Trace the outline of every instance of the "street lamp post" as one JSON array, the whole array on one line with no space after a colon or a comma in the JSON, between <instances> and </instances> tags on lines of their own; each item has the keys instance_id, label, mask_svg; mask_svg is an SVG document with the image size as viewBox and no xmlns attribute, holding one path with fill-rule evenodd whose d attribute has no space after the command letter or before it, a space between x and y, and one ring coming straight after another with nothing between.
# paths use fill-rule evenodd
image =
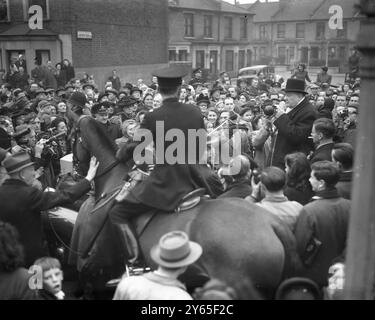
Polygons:
<instances>
[{"instance_id":1,"label":"street lamp post","mask_svg":"<svg viewBox=\"0 0 375 320\"><path fill-rule=\"evenodd\" d=\"M375 92L375 37L373 36L375 25L375 2L372 0L360 0L360 6L361 12L368 17L362 23L361 30L357 42L357 48L362 54L362 58L360 63L361 79L361 103L359 125L357 136L357 144L355 162L351 212L350 221L346 262L346 281L344 289L344 295L345 299L361 299L374 300L375 270L375 220L374 201L373 199L375 187L375 150L373 147L375 139L375 127L373 124L375 117L375 109L373 106L373 92Z\"/></svg>"}]
</instances>

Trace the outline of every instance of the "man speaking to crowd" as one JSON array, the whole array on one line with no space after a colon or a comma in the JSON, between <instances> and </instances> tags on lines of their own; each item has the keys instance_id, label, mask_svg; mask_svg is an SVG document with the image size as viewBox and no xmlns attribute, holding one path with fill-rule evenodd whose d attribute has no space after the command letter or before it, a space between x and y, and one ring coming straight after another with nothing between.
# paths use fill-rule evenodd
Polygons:
<instances>
[{"instance_id":1,"label":"man speaking to crowd","mask_svg":"<svg viewBox=\"0 0 375 320\"><path fill-rule=\"evenodd\" d=\"M286 94L286 103L287 109L285 113L278 112L277 118L274 122L277 132L272 142L271 161L270 165L285 169L285 163L284 159L287 154L297 152L301 152L308 154L313 148L312 142L309 138L313 124L317 116L316 111L308 99L304 81L296 79L288 79L285 90Z\"/></svg>"}]
</instances>

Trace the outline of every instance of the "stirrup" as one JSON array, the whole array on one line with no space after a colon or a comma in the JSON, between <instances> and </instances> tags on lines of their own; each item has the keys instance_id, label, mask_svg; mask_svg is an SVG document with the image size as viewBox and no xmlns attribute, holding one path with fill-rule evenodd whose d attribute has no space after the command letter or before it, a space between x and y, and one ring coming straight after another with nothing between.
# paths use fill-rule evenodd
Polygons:
<instances>
[{"instance_id":1,"label":"stirrup","mask_svg":"<svg viewBox=\"0 0 375 320\"><path fill-rule=\"evenodd\" d=\"M117 287L123 278L133 276L138 276L142 275L151 271L151 268L147 267L134 267L126 265L126 270L122 277L120 278L113 279L108 281L105 286L108 288L110 288Z\"/></svg>"}]
</instances>

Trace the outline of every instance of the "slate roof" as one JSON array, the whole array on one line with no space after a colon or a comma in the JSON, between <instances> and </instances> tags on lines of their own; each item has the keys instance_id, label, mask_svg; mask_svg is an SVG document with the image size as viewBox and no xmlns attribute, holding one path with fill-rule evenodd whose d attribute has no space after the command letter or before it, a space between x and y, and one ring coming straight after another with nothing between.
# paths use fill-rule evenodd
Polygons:
<instances>
[{"instance_id":1,"label":"slate roof","mask_svg":"<svg viewBox=\"0 0 375 320\"><path fill-rule=\"evenodd\" d=\"M342 7L343 11L343 17L344 19L353 18L357 14L359 10L354 7L355 4L360 2L356 0L326 0L316 11L312 17L312 19L317 20L328 20L331 15L329 13L329 7L333 5L338 5Z\"/></svg>"},{"instance_id":2,"label":"slate roof","mask_svg":"<svg viewBox=\"0 0 375 320\"><path fill-rule=\"evenodd\" d=\"M279 10L271 18L278 21L302 21L311 19L314 13L325 0L291 0L287 1L284 7L279 6Z\"/></svg>"},{"instance_id":3,"label":"slate roof","mask_svg":"<svg viewBox=\"0 0 375 320\"><path fill-rule=\"evenodd\" d=\"M241 7L253 14L254 14L253 21L256 22L269 22L271 21L271 17L279 10L279 3L277 2L268 2L268 3L256 1L255 3L251 4L242 4Z\"/></svg>"},{"instance_id":4,"label":"slate roof","mask_svg":"<svg viewBox=\"0 0 375 320\"><path fill-rule=\"evenodd\" d=\"M238 6L236 6L221 0L176 0L174 1L169 1L169 7L174 7L188 9L215 11L238 14L244 14L249 15L248 11Z\"/></svg>"}]
</instances>

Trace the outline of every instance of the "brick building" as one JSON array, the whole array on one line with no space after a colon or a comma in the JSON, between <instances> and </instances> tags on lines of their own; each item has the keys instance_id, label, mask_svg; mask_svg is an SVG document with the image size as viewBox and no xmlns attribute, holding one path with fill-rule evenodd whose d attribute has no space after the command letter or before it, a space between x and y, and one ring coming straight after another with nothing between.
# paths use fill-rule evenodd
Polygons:
<instances>
[{"instance_id":1,"label":"brick building","mask_svg":"<svg viewBox=\"0 0 375 320\"><path fill-rule=\"evenodd\" d=\"M98 85L102 87L105 81L111 74L112 69L116 68L123 82L127 81L134 82L139 78L149 81L151 71L168 63L167 49L168 43L168 5L166 0L20 0L0 0L0 68L8 69L10 62L21 53L25 54L28 71L34 67L34 57L39 56L44 63L49 59L54 64L66 58L73 62L79 77L84 71L94 75ZM31 5L40 5L43 9L43 30L31 30L28 25L29 15L28 10Z\"/></svg>"},{"instance_id":2,"label":"brick building","mask_svg":"<svg viewBox=\"0 0 375 320\"><path fill-rule=\"evenodd\" d=\"M252 4L244 4L240 6L254 15L254 27L252 31L252 50L254 63L268 63L273 60L278 65L293 65L297 62L301 61L312 67L317 67L327 64L332 67L338 67L344 72L350 51L355 44L356 37L360 30L360 16L354 6L357 0L281 0L277 2L260 2L259 0ZM338 5L342 8L343 16L343 30L331 30L328 25L330 17L329 8L334 5Z\"/></svg>"},{"instance_id":3,"label":"brick building","mask_svg":"<svg viewBox=\"0 0 375 320\"><path fill-rule=\"evenodd\" d=\"M207 70L211 76L215 76L221 71L226 71L233 75L240 68L251 64L250 38L252 19L252 14L241 8L235 6L229 3L218 0L169 0L169 61L172 63L183 63L195 68L199 67Z\"/></svg>"}]
</instances>

